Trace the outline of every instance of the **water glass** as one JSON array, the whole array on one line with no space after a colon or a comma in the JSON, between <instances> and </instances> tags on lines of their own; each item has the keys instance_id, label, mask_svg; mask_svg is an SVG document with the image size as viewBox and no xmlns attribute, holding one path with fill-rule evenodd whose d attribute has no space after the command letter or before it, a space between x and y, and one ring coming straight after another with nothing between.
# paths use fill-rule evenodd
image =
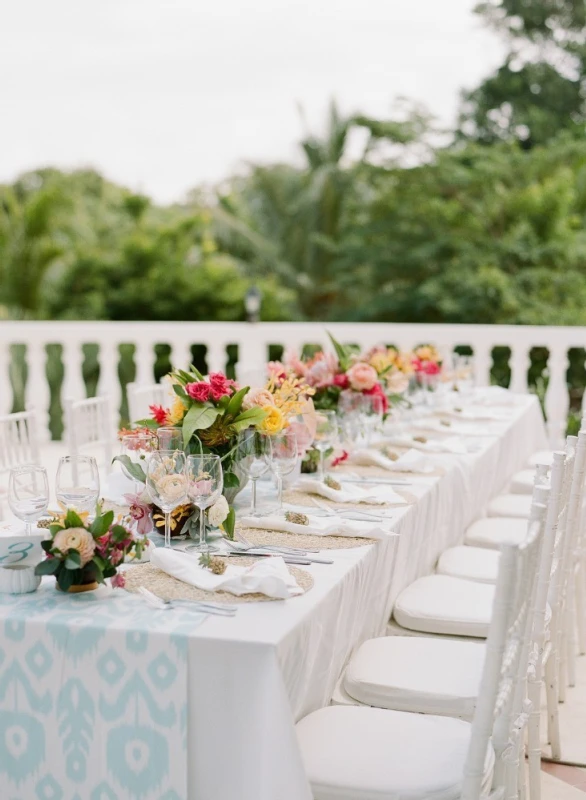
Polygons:
<instances>
[{"instance_id":1,"label":"water glass","mask_svg":"<svg viewBox=\"0 0 586 800\"><path fill-rule=\"evenodd\" d=\"M286 429L280 433L271 436L271 467L277 479L277 489L278 493L277 508L278 511L282 510L282 499L283 477L292 473L297 465L298 455L298 445L296 436L294 431Z\"/></svg>"},{"instance_id":2,"label":"water glass","mask_svg":"<svg viewBox=\"0 0 586 800\"><path fill-rule=\"evenodd\" d=\"M236 456L240 469L247 475L251 482L251 500L250 515L257 516L257 480L268 472L271 466L271 459L272 449L270 436L253 430L246 430L240 434L237 445Z\"/></svg>"},{"instance_id":3,"label":"water glass","mask_svg":"<svg viewBox=\"0 0 586 800\"><path fill-rule=\"evenodd\" d=\"M171 513L177 507L187 502L188 497L185 454L180 451L173 452L154 452L147 464L147 485L151 499L163 511L165 519L165 530L164 541L165 547L171 547L171 537L170 533Z\"/></svg>"},{"instance_id":4,"label":"water glass","mask_svg":"<svg viewBox=\"0 0 586 800\"><path fill-rule=\"evenodd\" d=\"M184 451L183 433L182 429L178 427L165 426L157 429L156 434L158 445L158 450L163 451Z\"/></svg>"},{"instance_id":5,"label":"water glass","mask_svg":"<svg viewBox=\"0 0 586 800\"><path fill-rule=\"evenodd\" d=\"M8 496L8 503L14 515L25 523L25 535L30 535L32 531L32 523L38 519L46 512L49 501L49 487L46 469L42 467L33 465L23 465L11 469L9 477Z\"/></svg>"},{"instance_id":6,"label":"water glass","mask_svg":"<svg viewBox=\"0 0 586 800\"><path fill-rule=\"evenodd\" d=\"M382 436L384 413L384 402L382 397L375 395L362 395L361 413L362 421L362 427L365 436L367 447L371 444L373 438Z\"/></svg>"},{"instance_id":7,"label":"water glass","mask_svg":"<svg viewBox=\"0 0 586 800\"><path fill-rule=\"evenodd\" d=\"M64 456L59 461L56 479L56 498L67 508L71 508L80 512L87 512L91 517L94 513L100 490L100 483L98 466L95 457L86 455Z\"/></svg>"},{"instance_id":8,"label":"water glass","mask_svg":"<svg viewBox=\"0 0 586 800\"><path fill-rule=\"evenodd\" d=\"M339 433L338 422L336 412L327 410L329 411L317 411L317 421L316 432L313 445L320 453L318 480L324 481L324 468L325 452L336 445Z\"/></svg>"},{"instance_id":9,"label":"water glass","mask_svg":"<svg viewBox=\"0 0 586 800\"><path fill-rule=\"evenodd\" d=\"M205 510L214 504L222 494L223 488L223 471L220 456L213 454L189 455L187 462L188 493L191 501L200 511L200 525L199 538L196 544L190 545L187 549L202 553L216 552L218 548L209 544L206 539Z\"/></svg>"},{"instance_id":10,"label":"water glass","mask_svg":"<svg viewBox=\"0 0 586 800\"><path fill-rule=\"evenodd\" d=\"M124 435L121 440L121 454L127 456L133 464L140 466L146 477L147 465L150 457L158 448L157 438L154 434L146 433ZM122 462L120 462L125 476L130 480L134 481L136 487L140 482L129 470Z\"/></svg>"}]
</instances>

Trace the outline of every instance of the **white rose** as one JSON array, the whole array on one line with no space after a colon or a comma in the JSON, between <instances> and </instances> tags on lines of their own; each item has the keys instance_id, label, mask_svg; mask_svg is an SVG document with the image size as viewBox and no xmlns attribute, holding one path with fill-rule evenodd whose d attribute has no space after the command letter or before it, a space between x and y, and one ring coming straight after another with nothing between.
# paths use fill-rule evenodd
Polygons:
<instances>
[{"instance_id":1,"label":"white rose","mask_svg":"<svg viewBox=\"0 0 586 800\"><path fill-rule=\"evenodd\" d=\"M386 377L386 382L388 390L394 394L402 394L409 388L409 377L403 373L404 372L396 371L391 371Z\"/></svg>"},{"instance_id":2,"label":"white rose","mask_svg":"<svg viewBox=\"0 0 586 800\"><path fill-rule=\"evenodd\" d=\"M261 407L274 404L274 399L272 394L265 388L260 387L250 389L248 393L244 397L242 405L243 410L248 410L254 407Z\"/></svg>"},{"instance_id":3,"label":"white rose","mask_svg":"<svg viewBox=\"0 0 586 800\"><path fill-rule=\"evenodd\" d=\"M225 496L220 496L216 503L209 508L207 513L209 524L213 527L219 527L224 522L228 515L229 511L229 506Z\"/></svg>"}]
</instances>

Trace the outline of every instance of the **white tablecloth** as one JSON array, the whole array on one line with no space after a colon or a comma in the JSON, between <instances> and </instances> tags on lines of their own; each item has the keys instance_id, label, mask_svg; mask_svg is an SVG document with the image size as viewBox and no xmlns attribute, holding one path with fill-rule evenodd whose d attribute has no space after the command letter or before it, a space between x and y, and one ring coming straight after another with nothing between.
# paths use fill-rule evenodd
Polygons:
<instances>
[{"instance_id":1,"label":"white tablecloth","mask_svg":"<svg viewBox=\"0 0 586 800\"><path fill-rule=\"evenodd\" d=\"M296 743L294 723L306 714L328 703L343 667L356 647L366 639L383 633L397 594L417 577L431 572L442 549L461 542L466 525L481 515L489 500L504 488L511 473L524 467L530 454L547 446L542 416L535 397L523 397L511 411L511 420L500 425L500 434L477 439L479 450L467 455L430 455L445 471L443 477L408 477L413 483L407 490L418 498L417 504L394 510L393 530L401 535L369 546L328 552L335 564L308 566L315 580L314 588L304 596L286 601L241 605L235 618L210 617L202 624L190 623L182 612L154 612L170 629L178 625L187 645L187 663L165 638L173 632L148 628L149 653L142 666L152 683L156 648L177 663L177 679L166 690L172 693L187 675L187 751L181 730L168 740L173 747L174 768L159 787L153 784L141 790L126 787L124 797L140 800L310 800L311 796ZM12 609L24 604L3 604L0 597L0 710L10 710L14 695L7 691L12 674L3 682L12 659L19 655L24 664L35 643L17 639L18 615ZM95 673L91 647L75 676L98 703L100 692L119 691ZM38 636L57 664L56 671L48 668L42 680L70 683L74 674L59 672L58 653L40 618L36 624ZM118 795L105 792L94 796L63 794L62 800L107 800ZM133 621L120 619L121 645L128 646ZM111 790L122 785L104 760L100 762ZM20 793L18 780L10 800L37 800L35 795ZM57 720L48 721L45 730L47 741L56 736ZM100 754L106 745L100 741L92 744ZM27 623L26 629L34 639L35 628ZM127 757L140 760L138 750ZM178 705L178 699L171 695L168 701ZM107 658L96 650L93 656ZM128 692L138 687L130 682Z\"/></svg>"}]
</instances>

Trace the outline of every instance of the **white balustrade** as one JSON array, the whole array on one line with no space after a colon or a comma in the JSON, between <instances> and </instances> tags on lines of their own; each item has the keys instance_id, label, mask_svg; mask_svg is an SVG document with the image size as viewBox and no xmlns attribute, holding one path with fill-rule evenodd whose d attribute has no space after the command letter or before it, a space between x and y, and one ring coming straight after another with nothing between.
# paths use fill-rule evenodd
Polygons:
<instances>
[{"instance_id":1,"label":"white balustrade","mask_svg":"<svg viewBox=\"0 0 586 800\"><path fill-rule=\"evenodd\" d=\"M8 377L11 344L25 344L28 370L26 401L40 411L40 421L46 428L50 395L46 375L46 345L54 343L63 345L64 380L60 396L81 399L86 393L82 375L82 345L92 343L99 345L100 378L98 391L110 395L116 414L120 407L122 389L118 374L120 344L135 343L136 384L150 384L154 381L155 343L165 343L171 346L171 360L174 367L187 367L191 360L191 345L200 344L206 346L208 370L214 371L226 369L228 345L238 345L238 369L243 373L256 371L268 358L269 344L279 344L287 348L299 348L308 343L330 347L327 331L343 343L356 343L365 348L381 343L393 344L406 350L422 343L433 343L446 355L459 345L470 346L475 356L477 379L480 385L489 384L493 348L499 346L510 347L511 390L526 392L531 348L547 347L550 353L548 364L548 384L545 403L552 443L558 443L564 430L569 401L566 377L569 349L586 346L586 328L567 327L397 324L389 323L298 323L142 322L30 322L0 321L0 412L11 411L13 399Z\"/></svg>"}]
</instances>

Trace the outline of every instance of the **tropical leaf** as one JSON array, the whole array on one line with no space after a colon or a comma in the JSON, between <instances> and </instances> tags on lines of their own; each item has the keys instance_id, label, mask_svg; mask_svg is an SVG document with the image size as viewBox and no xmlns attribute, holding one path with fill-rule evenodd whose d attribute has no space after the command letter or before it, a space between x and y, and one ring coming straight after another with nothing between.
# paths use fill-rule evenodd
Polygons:
<instances>
[{"instance_id":1,"label":"tropical leaf","mask_svg":"<svg viewBox=\"0 0 586 800\"><path fill-rule=\"evenodd\" d=\"M193 434L197 430L206 430L214 423L217 417L221 414L220 410L210 405L194 404L188 411L183 421L183 435L184 445L187 446Z\"/></svg>"},{"instance_id":2,"label":"tropical leaf","mask_svg":"<svg viewBox=\"0 0 586 800\"><path fill-rule=\"evenodd\" d=\"M113 458L112 462L118 461L122 464L127 472L136 480L142 483L146 483L146 476L141 465L132 461L128 455L120 455Z\"/></svg>"},{"instance_id":3,"label":"tropical leaf","mask_svg":"<svg viewBox=\"0 0 586 800\"><path fill-rule=\"evenodd\" d=\"M221 526L227 535L229 539L234 539L234 535L236 519L236 513L234 508L230 507L229 513L224 521Z\"/></svg>"},{"instance_id":4,"label":"tropical leaf","mask_svg":"<svg viewBox=\"0 0 586 800\"><path fill-rule=\"evenodd\" d=\"M95 536L102 536L107 532L112 524L114 517L114 512L111 510L104 514L96 517L90 528L90 532Z\"/></svg>"},{"instance_id":5,"label":"tropical leaf","mask_svg":"<svg viewBox=\"0 0 586 800\"><path fill-rule=\"evenodd\" d=\"M235 393L231 398L226 409L226 413L232 415L233 417L237 417L241 410L244 398L249 391L251 387L244 387Z\"/></svg>"},{"instance_id":6,"label":"tropical leaf","mask_svg":"<svg viewBox=\"0 0 586 800\"><path fill-rule=\"evenodd\" d=\"M51 559L46 559L38 563L35 567L35 575L41 576L48 575L53 575L59 570L62 565L61 559L53 558L49 558Z\"/></svg>"},{"instance_id":7,"label":"tropical leaf","mask_svg":"<svg viewBox=\"0 0 586 800\"><path fill-rule=\"evenodd\" d=\"M160 427L160 423L155 420L151 418L145 418L147 419L142 419L135 422L135 426L140 427L145 427L151 430L156 430Z\"/></svg>"}]
</instances>

